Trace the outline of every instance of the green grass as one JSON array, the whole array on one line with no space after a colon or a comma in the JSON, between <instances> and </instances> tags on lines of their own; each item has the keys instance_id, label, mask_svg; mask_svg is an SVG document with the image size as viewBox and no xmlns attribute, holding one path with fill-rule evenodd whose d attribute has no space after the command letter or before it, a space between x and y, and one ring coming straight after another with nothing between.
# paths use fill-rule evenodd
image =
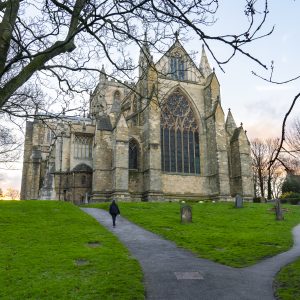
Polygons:
<instances>
[{"instance_id":1,"label":"green grass","mask_svg":"<svg viewBox=\"0 0 300 300\"><path fill-rule=\"evenodd\" d=\"M136 260L132 258L127 250L115 237L101 226L92 218L84 213L79 208L68 203L49 201L0 201L0 299L129 299L144 299L144 290L142 282L143 276L139 265ZM88 245L89 242L99 242L99 247L92 248ZM77 260L84 260L88 264L78 266Z\"/></svg>"},{"instance_id":2,"label":"green grass","mask_svg":"<svg viewBox=\"0 0 300 300\"><path fill-rule=\"evenodd\" d=\"M289 211L285 213L285 220L280 222L275 221L274 212L269 211L274 205L249 203L243 209L235 209L232 203L199 203L191 204L193 208L193 223L189 224L180 224L180 205L177 203L145 203L120 203L119 205L122 215L137 224L168 239L173 241L181 247L191 250L199 256L205 258L227 265L235 267L243 267L254 264L263 259L287 250L292 246L293 242L291 230L296 224L300 223L300 207L296 206L287 206ZM101 204L95 204L89 206L107 208L109 206L106 202Z\"/></svg>"},{"instance_id":3,"label":"green grass","mask_svg":"<svg viewBox=\"0 0 300 300\"><path fill-rule=\"evenodd\" d=\"M283 268L277 275L275 281L276 282L275 286L277 287L276 291L276 295L280 298L278 299L287 300L299 300L300 298L300 259L297 260L297 261Z\"/></svg>"}]
</instances>

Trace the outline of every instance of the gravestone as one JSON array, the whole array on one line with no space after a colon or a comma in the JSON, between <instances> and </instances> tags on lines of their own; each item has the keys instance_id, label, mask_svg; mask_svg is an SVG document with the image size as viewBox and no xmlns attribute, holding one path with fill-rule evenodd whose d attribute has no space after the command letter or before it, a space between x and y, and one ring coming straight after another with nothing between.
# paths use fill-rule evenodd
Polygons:
<instances>
[{"instance_id":1,"label":"gravestone","mask_svg":"<svg viewBox=\"0 0 300 300\"><path fill-rule=\"evenodd\" d=\"M192 210L191 206L187 205L183 205L185 206L181 206L180 210L181 214L181 223L191 223L192 221Z\"/></svg>"},{"instance_id":2,"label":"gravestone","mask_svg":"<svg viewBox=\"0 0 300 300\"><path fill-rule=\"evenodd\" d=\"M235 198L235 208L243 208L243 199L238 193Z\"/></svg>"}]
</instances>

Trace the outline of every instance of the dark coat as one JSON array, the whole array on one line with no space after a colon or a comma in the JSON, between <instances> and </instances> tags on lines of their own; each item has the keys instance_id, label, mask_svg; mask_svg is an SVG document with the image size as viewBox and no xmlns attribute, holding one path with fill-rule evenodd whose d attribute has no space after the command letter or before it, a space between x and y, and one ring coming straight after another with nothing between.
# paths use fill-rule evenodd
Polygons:
<instances>
[{"instance_id":1,"label":"dark coat","mask_svg":"<svg viewBox=\"0 0 300 300\"><path fill-rule=\"evenodd\" d=\"M118 206L115 202L114 200L113 200L109 208L109 213L112 215L116 215L120 214L120 211Z\"/></svg>"}]
</instances>

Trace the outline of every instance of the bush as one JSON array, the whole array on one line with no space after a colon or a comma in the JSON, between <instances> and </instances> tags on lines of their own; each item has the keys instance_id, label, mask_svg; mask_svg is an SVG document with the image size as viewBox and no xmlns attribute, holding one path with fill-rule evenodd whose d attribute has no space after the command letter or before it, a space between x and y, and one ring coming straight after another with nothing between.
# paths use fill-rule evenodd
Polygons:
<instances>
[{"instance_id":1,"label":"bush","mask_svg":"<svg viewBox=\"0 0 300 300\"><path fill-rule=\"evenodd\" d=\"M287 193L283 193L280 198L282 204L283 203L288 203L293 205L297 205L300 200L300 193L292 192L285 192Z\"/></svg>"},{"instance_id":2,"label":"bush","mask_svg":"<svg viewBox=\"0 0 300 300\"><path fill-rule=\"evenodd\" d=\"M288 175L285 180L282 187L282 193L292 192L296 193L300 193L300 176L294 175Z\"/></svg>"},{"instance_id":3,"label":"bush","mask_svg":"<svg viewBox=\"0 0 300 300\"><path fill-rule=\"evenodd\" d=\"M253 200L254 203L265 203L266 201L267 200L263 197L259 196L260 197L254 197Z\"/></svg>"}]
</instances>

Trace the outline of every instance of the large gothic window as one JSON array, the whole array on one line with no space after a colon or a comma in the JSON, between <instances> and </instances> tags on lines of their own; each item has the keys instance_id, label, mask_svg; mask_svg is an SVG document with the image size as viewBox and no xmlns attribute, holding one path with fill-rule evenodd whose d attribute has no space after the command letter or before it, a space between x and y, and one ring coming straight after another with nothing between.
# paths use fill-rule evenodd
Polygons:
<instances>
[{"instance_id":1,"label":"large gothic window","mask_svg":"<svg viewBox=\"0 0 300 300\"><path fill-rule=\"evenodd\" d=\"M166 172L196 174L200 174L200 158L199 137L198 124L195 118L194 113L186 97L178 90L177 90L167 98L161 109L161 158L162 170Z\"/></svg>"},{"instance_id":2,"label":"large gothic window","mask_svg":"<svg viewBox=\"0 0 300 300\"><path fill-rule=\"evenodd\" d=\"M138 169L138 146L137 142L133 139L132 138L129 142L129 169Z\"/></svg>"}]
</instances>

